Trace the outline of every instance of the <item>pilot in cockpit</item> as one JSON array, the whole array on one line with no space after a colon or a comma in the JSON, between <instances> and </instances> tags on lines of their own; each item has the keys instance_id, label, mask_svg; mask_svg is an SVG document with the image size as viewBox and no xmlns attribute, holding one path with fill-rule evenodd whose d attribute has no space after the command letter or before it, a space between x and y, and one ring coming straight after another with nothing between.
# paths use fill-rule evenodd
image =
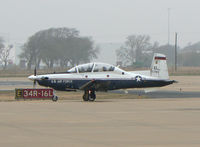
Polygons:
<instances>
[{"instance_id":1,"label":"pilot in cockpit","mask_svg":"<svg viewBox=\"0 0 200 147\"><path fill-rule=\"evenodd\" d=\"M103 70L103 71L107 71L107 69L104 65Z\"/></svg>"},{"instance_id":2,"label":"pilot in cockpit","mask_svg":"<svg viewBox=\"0 0 200 147\"><path fill-rule=\"evenodd\" d=\"M87 72L91 72L92 71L92 67L89 66L86 71Z\"/></svg>"}]
</instances>

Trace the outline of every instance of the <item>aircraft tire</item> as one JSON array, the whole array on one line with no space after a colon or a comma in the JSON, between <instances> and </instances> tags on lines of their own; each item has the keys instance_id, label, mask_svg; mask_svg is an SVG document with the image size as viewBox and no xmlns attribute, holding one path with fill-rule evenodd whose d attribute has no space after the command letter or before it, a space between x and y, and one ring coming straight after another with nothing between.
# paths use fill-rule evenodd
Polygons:
<instances>
[{"instance_id":1,"label":"aircraft tire","mask_svg":"<svg viewBox=\"0 0 200 147\"><path fill-rule=\"evenodd\" d=\"M84 101L88 101L89 99L89 93L85 92L84 96L83 94L83 99Z\"/></svg>"},{"instance_id":2,"label":"aircraft tire","mask_svg":"<svg viewBox=\"0 0 200 147\"><path fill-rule=\"evenodd\" d=\"M58 96L53 96L52 99L52 101L56 102L58 100Z\"/></svg>"},{"instance_id":3,"label":"aircraft tire","mask_svg":"<svg viewBox=\"0 0 200 147\"><path fill-rule=\"evenodd\" d=\"M95 101L95 98L89 97L89 101Z\"/></svg>"},{"instance_id":4,"label":"aircraft tire","mask_svg":"<svg viewBox=\"0 0 200 147\"><path fill-rule=\"evenodd\" d=\"M94 91L89 95L89 101L95 101L96 97L96 95Z\"/></svg>"}]
</instances>

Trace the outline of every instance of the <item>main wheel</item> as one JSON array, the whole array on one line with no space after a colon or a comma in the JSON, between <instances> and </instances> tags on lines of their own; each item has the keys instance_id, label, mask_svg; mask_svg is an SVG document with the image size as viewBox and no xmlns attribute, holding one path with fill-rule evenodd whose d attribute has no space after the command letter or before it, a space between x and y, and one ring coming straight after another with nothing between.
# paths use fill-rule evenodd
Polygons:
<instances>
[{"instance_id":1,"label":"main wheel","mask_svg":"<svg viewBox=\"0 0 200 147\"><path fill-rule=\"evenodd\" d=\"M88 101L88 98L86 94L83 95L83 100L86 101Z\"/></svg>"},{"instance_id":2,"label":"main wheel","mask_svg":"<svg viewBox=\"0 0 200 147\"><path fill-rule=\"evenodd\" d=\"M89 97L89 101L93 101L97 98L92 97Z\"/></svg>"},{"instance_id":3,"label":"main wheel","mask_svg":"<svg viewBox=\"0 0 200 147\"><path fill-rule=\"evenodd\" d=\"M83 99L84 101L88 101L89 99L89 91L85 91L84 96L83 94Z\"/></svg>"},{"instance_id":4,"label":"main wheel","mask_svg":"<svg viewBox=\"0 0 200 147\"><path fill-rule=\"evenodd\" d=\"M93 101L97 98L96 97L95 91L91 91L91 93L89 95L89 101Z\"/></svg>"}]
</instances>

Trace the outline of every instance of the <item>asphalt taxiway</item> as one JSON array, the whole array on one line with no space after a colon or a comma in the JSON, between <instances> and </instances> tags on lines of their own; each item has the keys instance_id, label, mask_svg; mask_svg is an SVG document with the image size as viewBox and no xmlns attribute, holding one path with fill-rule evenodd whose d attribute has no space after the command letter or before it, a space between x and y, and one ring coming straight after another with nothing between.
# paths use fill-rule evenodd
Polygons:
<instances>
[{"instance_id":1,"label":"asphalt taxiway","mask_svg":"<svg viewBox=\"0 0 200 147\"><path fill-rule=\"evenodd\" d=\"M157 146L200 146L200 142L199 138L200 134L200 99L178 99L125 99L113 99L97 100L97 102L83 102L80 100L71 100L54 102L48 101L27 101L0 102L0 145L4 147L36 147L42 147L46 146L51 147L59 146L60 147L69 146L84 147L82 146L93 147L108 147Z\"/></svg>"},{"instance_id":2,"label":"asphalt taxiway","mask_svg":"<svg viewBox=\"0 0 200 147\"><path fill-rule=\"evenodd\" d=\"M125 92L122 90L115 90L117 91L112 91L110 92L122 94L124 93L136 95L140 96L144 96L146 98L152 98L150 99L159 98L200 98L200 90L199 92L195 91L164 91L160 90L151 92L146 92L143 90L129 90Z\"/></svg>"},{"instance_id":3,"label":"asphalt taxiway","mask_svg":"<svg viewBox=\"0 0 200 147\"><path fill-rule=\"evenodd\" d=\"M146 93L140 90L128 90L125 99L121 99L116 97L109 98L107 94L94 102L83 102L81 98L82 93L74 94L67 94L70 99L66 100L59 100L58 102L46 101L14 101L13 97L11 92L9 96L12 100L8 102L0 101L0 145L4 147L36 147L45 147L43 146L53 147L57 146L61 147L70 146L81 147L85 146L90 147L112 147L153 146L200 146L200 142L199 138L200 134L200 84L199 77L173 77L180 83L172 85L160 90ZM17 87L23 88L32 87L32 82L24 78L9 79L1 78L0 89L2 91L13 91ZM115 93L124 93L124 90L112 91ZM142 96L133 99L134 95ZM7 96L1 95L2 99Z\"/></svg>"}]
</instances>

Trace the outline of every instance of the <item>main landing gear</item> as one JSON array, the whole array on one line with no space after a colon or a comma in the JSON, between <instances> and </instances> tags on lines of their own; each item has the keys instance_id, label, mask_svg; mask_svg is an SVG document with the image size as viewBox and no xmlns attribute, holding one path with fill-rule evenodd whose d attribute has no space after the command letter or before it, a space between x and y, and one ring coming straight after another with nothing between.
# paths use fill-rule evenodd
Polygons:
<instances>
[{"instance_id":1,"label":"main landing gear","mask_svg":"<svg viewBox=\"0 0 200 147\"><path fill-rule=\"evenodd\" d=\"M83 100L86 101L94 101L96 99L96 95L94 90L85 90L83 97Z\"/></svg>"}]
</instances>

